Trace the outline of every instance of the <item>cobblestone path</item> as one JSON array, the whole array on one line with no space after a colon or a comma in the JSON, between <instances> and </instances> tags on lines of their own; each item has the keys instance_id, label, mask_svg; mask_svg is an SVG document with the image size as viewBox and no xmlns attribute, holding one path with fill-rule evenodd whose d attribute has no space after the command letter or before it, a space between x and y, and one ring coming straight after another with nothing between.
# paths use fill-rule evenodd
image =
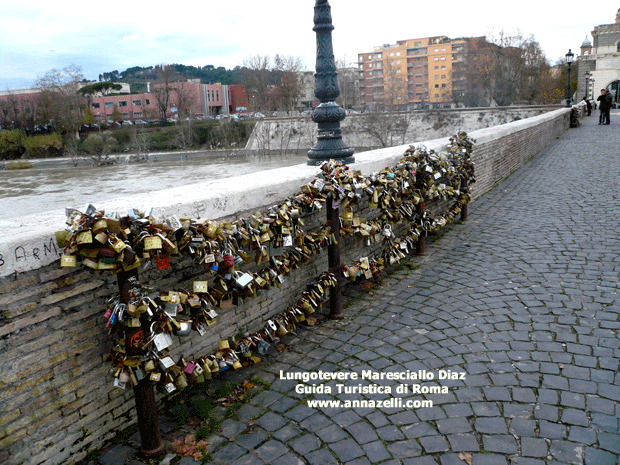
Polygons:
<instances>
[{"instance_id":1,"label":"cobblestone path","mask_svg":"<svg viewBox=\"0 0 620 465\"><path fill-rule=\"evenodd\" d=\"M527 165L469 206L469 221L452 226L439 241L428 242L426 256L412 260L419 268L399 271L346 309L344 321L330 321L287 340L296 350L279 354L274 362L249 369L270 385L240 409L238 419L225 421L221 432L211 438L212 463L237 465L266 464L499 465L581 464L616 465L620 454L620 373L620 317L619 276L620 266L620 134L617 115L612 115L612 126L597 126L597 117L586 118L580 128L570 130ZM304 386L329 386L332 393L296 393L297 380L281 379L280 375L307 374L321 370L330 373L421 373L433 380L382 380L308 381ZM309 407L305 400L385 400L393 397L408 401L432 401L432 406ZM392 393L339 393L338 386L390 386ZM449 371L465 379L437 379ZM413 385L431 389L430 393L412 393ZM244 434L249 419L255 419L252 433ZM402 383L408 386L408 393L394 393ZM179 463L195 463L189 457Z\"/></svg>"}]
</instances>

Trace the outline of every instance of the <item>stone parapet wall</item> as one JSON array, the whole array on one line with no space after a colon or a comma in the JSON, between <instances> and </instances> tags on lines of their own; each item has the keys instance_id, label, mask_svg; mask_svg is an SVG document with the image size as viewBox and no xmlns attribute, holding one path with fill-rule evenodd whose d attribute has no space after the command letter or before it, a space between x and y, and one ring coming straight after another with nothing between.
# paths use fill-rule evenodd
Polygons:
<instances>
[{"instance_id":1,"label":"stone parapet wall","mask_svg":"<svg viewBox=\"0 0 620 465\"><path fill-rule=\"evenodd\" d=\"M468 132L504 124L540 115L558 108L557 106L518 106L512 107L478 108L426 110L407 112L350 114L341 124L344 139L349 146L362 148L382 146L381 139L389 146L404 144L416 141L429 140L449 136L460 130ZM307 150L315 144L317 133L316 125L309 116L283 119L270 119L259 121L246 145L246 149L262 151L287 150Z\"/></svg>"},{"instance_id":2,"label":"stone parapet wall","mask_svg":"<svg viewBox=\"0 0 620 465\"><path fill-rule=\"evenodd\" d=\"M47 214L2 221L0 244L0 395L0 462L9 465L69 464L78 461L135 421L135 406L131 389L123 390L114 387L104 358L110 348L103 315L106 300L117 291L117 278L85 269L59 268L59 251L54 232L64 228L64 211ZM217 219L236 216L243 212L261 210L282 201L316 176L317 168L299 165L239 177L235 183L228 179L117 200L95 207L124 213L128 208L140 208L160 217L171 215ZM471 133L478 142L472 158L476 164L477 181L473 187L474 198L482 195L562 134L568 127L568 108ZM327 269L327 256L314 254L304 266L290 273L281 287L273 287L241 305L221 311L217 322L203 338L196 334L175 341L173 359L183 354L190 357L211 353L219 340L235 334L240 327L252 332L263 326L268 319L296 301L308 281ZM167 270L140 272L141 281L158 289L191 287L191 282L205 274L188 259L182 259ZM356 154L356 162L350 168L366 174L397 164L409 145ZM343 261L378 252L380 245L364 246L358 238L351 236L342 239ZM325 211L319 211L304 218L306 230L311 231L325 221ZM422 142L427 148L439 151L448 144L448 138ZM363 200L359 207L361 216L371 217L375 214Z\"/></svg>"}]
</instances>

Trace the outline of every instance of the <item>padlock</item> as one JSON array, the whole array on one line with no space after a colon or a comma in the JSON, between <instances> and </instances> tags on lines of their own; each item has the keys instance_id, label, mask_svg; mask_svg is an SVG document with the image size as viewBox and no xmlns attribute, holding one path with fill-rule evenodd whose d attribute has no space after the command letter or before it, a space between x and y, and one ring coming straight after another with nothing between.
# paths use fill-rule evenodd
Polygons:
<instances>
[{"instance_id":1,"label":"padlock","mask_svg":"<svg viewBox=\"0 0 620 465\"><path fill-rule=\"evenodd\" d=\"M64 254L62 255L61 256L61 267L77 267L77 257L74 255L70 255Z\"/></svg>"},{"instance_id":2,"label":"padlock","mask_svg":"<svg viewBox=\"0 0 620 465\"><path fill-rule=\"evenodd\" d=\"M243 273L239 271L235 271L237 272L234 272L234 277L236 284L242 288L244 288L250 284L254 279L252 275L249 273Z\"/></svg>"},{"instance_id":3,"label":"padlock","mask_svg":"<svg viewBox=\"0 0 620 465\"><path fill-rule=\"evenodd\" d=\"M173 359L169 356L166 356L164 357L159 359L159 365L162 370L165 371L169 369L176 364L174 363Z\"/></svg>"},{"instance_id":4,"label":"padlock","mask_svg":"<svg viewBox=\"0 0 620 465\"><path fill-rule=\"evenodd\" d=\"M193 284L193 292L196 293L207 293L208 291L208 282L206 281L194 281Z\"/></svg>"},{"instance_id":5,"label":"padlock","mask_svg":"<svg viewBox=\"0 0 620 465\"><path fill-rule=\"evenodd\" d=\"M351 223L353 220L353 212L351 207L349 206L347 206L344 211L343 213L343 217L342 218L344 222Z\"/></svg>"},{"instance_id":6,"label":"padlock","mask_svg":"<svg viewBox=\"0 0 620 465\"><path fill-rule=\"evenodd\" d=\"M158 250L163 248L163 243L161 237L157 235L153 235L155 236L149 236L144 238L144 249L148 251L149 250Z\"/></svg>"},{"instance_id":7,"label":"padlock","mask_svg":"<svg viewBox=\"0 0 620 465\"><path fill-rule=\"evenodd\" d=\"M181 372L176 378L174 383L176 388L180 391L184 390L188 385L187 377L186 376L184 372Z\"/></svg>"},{"instance_id":8,"label":"padlock","mask_svg":"<svg viewBox=\"0 0 620 465\"><path fill-rule=\"evenodd\" d=\"M234 265L234 256L231 249L225 249L223 252L222 256L223 260L223 265L228 268L232 268Z\"/></svg>"},{"instance_id":9,"label":"padlock","mask_svg":"<svg viewBox=\"0 0 620 465\"><path fill-rule=\"evenodd\" d=\"M276 332L277 336L281 338L285 336L289 332L281 320L277 320L277 327Z\"/></svg>"}]
</instances>

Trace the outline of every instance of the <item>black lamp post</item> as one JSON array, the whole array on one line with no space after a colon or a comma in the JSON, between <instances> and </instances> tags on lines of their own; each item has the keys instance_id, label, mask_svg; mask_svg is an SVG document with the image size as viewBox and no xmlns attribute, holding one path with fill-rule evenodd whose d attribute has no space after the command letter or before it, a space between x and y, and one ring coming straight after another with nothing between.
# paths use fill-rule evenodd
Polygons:
<instances>
[{"instance_id":1,"label":"black lamp post","mask_svg":"<svg viewBox=\"0 0 620 465\"><path fill-rule=\"evenodd\" d=\"M566 107L571 107L571 65L573 61L575 55L571 52L570 48L568 52L565 56L566 56L566 60L568 67L568 76L566 94Z\"/></svg>"},{"instance_id":2,"label":"black lamp post","mask_svg":"<svg viewBox=\"0 0 620 465\"><path fill-rule=\"evenodd\" d=\"M319 165L324 161L332 159L346 163L353 163L355 160L353 156L354 149L347 146L342 140L340 121L344 120L346 115L345 110L334 102L340 94L338 83L331 33L333 29L331 14L331 8L327 0L316 0L314 11L314 25L313 29L316 33L317 51L315 82L315 97L322 103L312 111L312 120L318 124L318 143L307 153L309 165Z\"/></svg>"},{"instance_id":3,"label":"black lamp post","mask_svg":"<svg viewBox=\"0 0 620 465\"><path fill-rule=\"evenodd\" d=\"M586 71L585 76L585 95L586 101L588 98L589 84L589 80L591 76L591 75L590 71Z\"/></svg>"}]
</instances>

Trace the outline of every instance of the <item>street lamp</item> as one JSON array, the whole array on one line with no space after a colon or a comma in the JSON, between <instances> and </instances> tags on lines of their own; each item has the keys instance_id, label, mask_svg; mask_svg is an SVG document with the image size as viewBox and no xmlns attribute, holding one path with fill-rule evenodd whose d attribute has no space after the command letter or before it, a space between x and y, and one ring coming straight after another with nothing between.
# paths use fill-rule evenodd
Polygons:
<instances>
[{"instance_id":1,"label":"street lamp","mask_svg":"<svg viewBox=\"0 0 620 465\"><path fill-rule=\"evenodd\" d=\"M331 8L327 0L316 0L314 11L314 30L316 34L317 52L315 82L315 97L322 103L312 111L312 120L318 124L318 142L308 153L307 165L318 165L331 159L345 163L353 163L355 160L353 156L354 149L349 147L343 142L340 125L340 121L344 120L346 115L345 110L334 102L340 94L338 83L332 40L332 31L334 27L332 23Z\"/></svg>"},{"instance_id":2,"label":"street lamp","mask_svg":"<svg viewBox=\"0 0 620 465\"><path fill-rule=\"evenodd\" d=\"M589 81L591 75L590 71L586 71L585 76L585 97L586 101L588 99Z\"/></svg>"},{"instance_id":3,"label":"street lamp","mask_svg":"<svg viewBox=\"0 0 620 465\"><path fill-rule=\"evenodd\" d=\"M573 61L575 55L571 52L571 48L568 52L565 56L566 56L566 60L568 67L568 76L566 94L566 107L571 107L571 83L570 79L571 71L571 65Z\"/></svg>"}]
</instances>

